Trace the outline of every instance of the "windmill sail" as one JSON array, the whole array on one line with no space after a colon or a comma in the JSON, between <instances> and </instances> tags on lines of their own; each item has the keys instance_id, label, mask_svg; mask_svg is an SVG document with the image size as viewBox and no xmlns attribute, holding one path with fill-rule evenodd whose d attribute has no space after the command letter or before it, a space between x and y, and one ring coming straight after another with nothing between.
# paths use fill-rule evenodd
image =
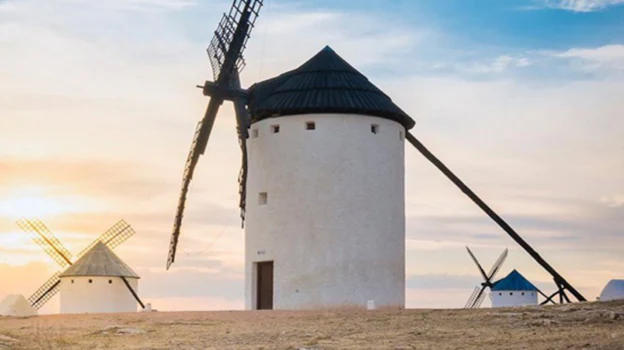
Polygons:
<instances>
[{"instance_id":1,"label":"windmill sail","mask_svg":"<svg viewBox=\"0 0 624 350\"><path fill-rule=\"evenodd\" d=\"M63 268L68 267L71 263L72 255L42 222L38 219L27 219L23 218L17 221L17 225L24 231L30 234L34 242L41 246L44 251Z\"/></svg>"},{"instance_id":2,"label":"windmill sail","mask_svg":"<svg viewBox=\"0 0 624 350\"><path fill-rule=\"evenodd\" d=\"M59 291L60 287L60 272L57 272L52 276L35 292L27 299L33 308L39 309L48 301Z\"/></svg>"},{"instance_id":3,"label":"windmill sail","mask_svg":"<svg viewBox=\"0 0 624 350\"><path fill-rule=\"evenodd\" d=\"M244 226L246 202L246 190L248 167L247 159L248 160L246 139L248 139L249 115L245 102L240 98L234 99L234 104L237 122L237 130L239 145L241 149L242 158L241 161L241 167L238 180L239 186L239 204L241 220L241 226ZM235 87L240 89L240 82L237 76L235 82Z\"/></svg>"},{"instance_id":4,"label":"windmill sail","mask_svg":"<svg viewBox=\"0 0 624 350\"><path fill-rule=\"evenodd\" d=\"M246 45L262 4L262 0L234 0L230 12L224 15L216 30L207 50L213 73L214 83L206 82L203 88L204 94L211 97L204 117L198 124L185 165L181 193L179 197L170 243L166 267L169 268L175 259L187 196L191 180L200 155L204 154L219 109L224 100L234 100L236 108L237 123L239 142L243 156L241 171L239 178L239 186L241 215L244 219L244 200L247 169L246 159L247 159L245 143L249 121L244 111L245 102L241 100L244 93L240 87L239 74L245 64L242 53Z\"/></svg>"},{"instance_id":5,"label":"windmill sail","mask_svg":"<svg viewBox=\"0 0 624 350\"><path fill-rule=\"evenodd\" d=\"M476 301L478 296L481 289L482 288L478 286L476 287L475 287L471 295L465 305L464 308L472 308Z\"/></svg>"},{"instance_id":6,"label":"windmill sail","mask_svg":"<svg viewBox=\"0 0 624 350\"><path fill-rule=\"evenodd\" d=\"M485 291L484 293L485 287L483 287L473 305L472 308L479 308L481 305L486 295Z\"/></svg>"},{"instance_id":7,"label":"windmill sail","mask_svg":"<svg viewBox=\"0 0 624 350\"><path fill-rule=\"evenodd\" d=\"M220 105L224 101L212 96L209 104L204 119L198 123L191 147L186 162L183 176L181 193L178 202L170 244L167 262L167 270L175 260L175 257L186 201L188 191L192 177L200 155L204 152L209 137Z\"/></svg>"},{"instance_id":8,"label":"windmill sail","mask_svg":"<svg viewBox=\"0 0 624 350\"><path fill-rule=\"evenodd\" d=\"M484 281L481 285L476 287L466 303L464 308L477 308L481 305L486 294L485 291L486 288L492 288L493 286L492 280L504 262L506 258L508 253L508 249L505 249L501 255L496 261L492 267L487 275L485 273L481 265L475 256L472 252L469 247L465 246L471 258L475 263L479 270L484 280Z\"/></svg>"},{"instance_id":9,"label":"windmill sail","mask_svg":"<svg viewBox=\"0 0 624 350\"><path fill-rule=\"evenodd\" d=\"M99 242L104 243L108 248L113 249L122 243L135 234L135 232L129 224L124 220L120 220L110 228L106 231L97 239L90 244L81 251L77 256L77 259L81 257L88 251L92 248Z\"/></svg>"},{"instance_id":10,"label":"windmill sail","mask_svg":"<svg viewBox=\"0 0 624 350\"><path fill-rule=\"evenodd\" d=\"M487 281L488 277L485 272L484 270L472 252L467 246L466 248L467 250L472 259L475 263L479 270L483 278Z\"/></svg>"},{"instance_id":11,"label":"windmill sail","mask_svg":"<svg viewBox=\"0 0 624 350\"><path fill-rule=\"evenodd\" d=\"M504 262L507 257L508 253L508 249L505 249L505 250L497 260L493 266L492 267L488 274L488 277L490 281L494 279L500 268Z\"/></svg>"}]
</instances>

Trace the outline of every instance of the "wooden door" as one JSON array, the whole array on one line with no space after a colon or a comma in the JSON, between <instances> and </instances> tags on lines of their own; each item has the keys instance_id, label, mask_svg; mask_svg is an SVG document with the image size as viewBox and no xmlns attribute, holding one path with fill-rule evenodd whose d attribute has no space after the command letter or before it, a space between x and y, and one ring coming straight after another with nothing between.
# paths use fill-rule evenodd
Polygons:
<instances>
[{"instance_id":1,"label":"wooden door","mask_svg":"<svg viewBox=\"0 0 624 350\"><path fill-rule=\"evenodd\" d=\"M269 262L261 262L257 263L257 305L256 309L261 310L269 310L273 309L273 272L274 268L273 260Z\"/></svg>"}]
</instances>

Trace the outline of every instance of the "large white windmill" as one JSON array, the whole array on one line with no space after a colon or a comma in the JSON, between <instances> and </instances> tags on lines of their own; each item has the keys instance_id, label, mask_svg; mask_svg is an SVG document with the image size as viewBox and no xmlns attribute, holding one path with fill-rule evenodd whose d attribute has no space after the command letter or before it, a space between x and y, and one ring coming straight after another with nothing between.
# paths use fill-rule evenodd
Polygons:
<instances>
[{"instance_id":1,"label":"large white windmill","mask_svg":"<svg viewBox=\"0 0 624 350\"><path fill-rule=\"evenodd\" d=\"M198 124L185 165L180 196L174 222L167 260L167 269L175 260L185 205L190 183L199 158L206 149L214 122L224 101L233 101L242 158L239 186L241 214L245 227L246 308L251 309L295 309L337 307L364 307L371 302L380 307L404 307L405 298L405 141L412 145L493 220L539 264L553 277L557 290L550 298L559 295L561 301L569 301L566 291L581 302L587 300L500 217L411 133L414 121L385 94L328 46L299 67L245 89L241 88L240 73L245 64L242 54L262 4L262 0L234 0L231 9L220 22L207 50L215 81L199 86L210 100L203 118Z\"/></svg>"},{"instance_id":2,"label":"large white windmill","mask_svg":"<svg viewBox=\"0 0 624 350\"><path fill-rule=\"evenodd\" d=\"M20 219L17 223L20 228L31 235L32 239L54 260L59 264L62 270L57 272L29 297L28 301L33 308L39 309L60 291L61 297L60 307L61 313L91 313L136 312L138 303L144 310L144 305L137 294L139 277L134 271L112 252L114 248L136 233L123 219L118 222L79 253L74 259L71 254L43 223L37 219Z\"/></svg>"}]
</instances>

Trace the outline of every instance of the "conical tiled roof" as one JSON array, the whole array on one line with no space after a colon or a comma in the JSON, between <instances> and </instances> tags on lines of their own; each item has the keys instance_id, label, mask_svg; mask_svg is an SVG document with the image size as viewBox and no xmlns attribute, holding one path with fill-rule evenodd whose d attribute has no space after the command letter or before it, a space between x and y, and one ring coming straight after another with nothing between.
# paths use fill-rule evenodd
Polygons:
<instances>
[{"instance_id":1,"label":"conical tiled roof","mask_svg":"<svg viewBox=\"0 0 624 350\"><path fill-rule=\"evenodd\" d=\"M414 120L392 102L390 98L374 85L363 75L327 46L313 57L298 68L271 79L253 85L250 89L249 109L253 122L274 116L314 113L335 113L358 114L376 116L393 120L401 124L408 129L412 128L415 124Z\"/></svg>"},{"instance_id":2,"label":"conical tiled roof","mask_svg":"<svg viewBox=\"0 0 624 350\"><path fill-rule=\"evenodd\" d=\"M491 289L493 291L537 291L538 289L515 269L505 277L494 283Z\"/></svg>"},{"instance_id":3,"label":"conical tiled roof","mask_svg":"<svg viewBox=\"0 0 624 350\"><path fill-rule=\"evenodd\" d=\"M77 261L64 272L59 277L80 276L100 276L123 277L128 277L139 278L139 276L104 244L100 241Z\"/></svg>"}]
</instances>

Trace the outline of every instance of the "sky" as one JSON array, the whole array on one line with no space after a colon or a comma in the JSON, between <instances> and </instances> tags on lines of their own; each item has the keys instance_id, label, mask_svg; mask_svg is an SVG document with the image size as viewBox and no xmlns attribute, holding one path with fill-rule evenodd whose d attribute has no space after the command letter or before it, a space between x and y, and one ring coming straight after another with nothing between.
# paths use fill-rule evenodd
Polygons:
<instances>
[{"instance_id":1,"label":"sky","mask_svg":"<svg viewBox=\"0 0 624 350\"><path fill-rule=\"evenodd\" d=\"M165 263L184 163L197 122L203 115L207 100L195 86L213 78L205 50L221 16L232 5L230 0L55 0L0 0L0 299L13 292L29 296L59 268L14 222L21 216L38 216L74 255L122 217L138 232L114 251L141 276L139 291L142 299L160 310L207 310L244 308L244 235L239 223L237 179L240 163L232 105L225 103L217 119L206 154L201 159L192 184L176 263L166 272ZM245 53L247 65L240 78L244 87L297 67L327 45L362 72L417 121L412 132L526 239L545 259L590 300L594 300L610 278L624 278L624 68L624 0L365 0L266 0ZM464 248L469 245L487 270L505 248L511 250L499 278L515 268L546 292L553 292L552 278L416 151L406 145L406 306L412 308L462 308L480 277ZM43 314L59 312L58 295L40 310Z\"/></svg>"}]
</instances>

